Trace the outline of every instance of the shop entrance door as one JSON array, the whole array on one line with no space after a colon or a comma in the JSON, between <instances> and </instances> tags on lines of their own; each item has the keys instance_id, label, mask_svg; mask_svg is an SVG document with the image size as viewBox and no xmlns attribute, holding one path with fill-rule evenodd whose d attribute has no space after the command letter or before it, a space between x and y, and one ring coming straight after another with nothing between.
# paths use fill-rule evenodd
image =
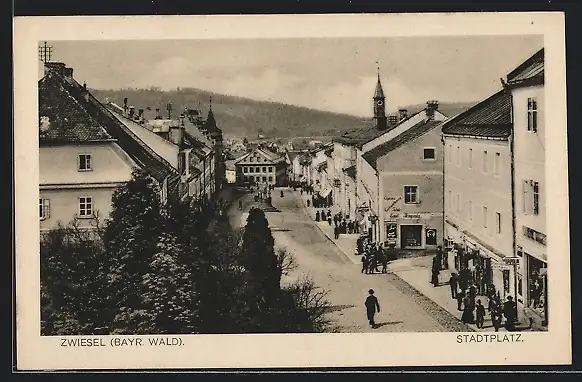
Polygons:
<instances>
[{"instance_id":1,"label":"shop entrance door","mask_svg":"<svg viewBox=\"0 0 582 382\"><path fill-rule=\"evenodd\" d=\"M400 225L401 233L401 248L408 249L417 249L422 248L422 225Z\"/></svg>"}]
</instances>

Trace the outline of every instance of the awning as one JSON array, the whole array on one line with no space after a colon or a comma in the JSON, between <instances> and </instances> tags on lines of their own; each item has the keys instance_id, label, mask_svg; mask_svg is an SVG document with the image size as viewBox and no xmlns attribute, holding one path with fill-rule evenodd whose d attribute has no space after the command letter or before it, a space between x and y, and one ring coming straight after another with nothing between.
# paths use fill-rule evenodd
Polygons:
<instances>
[{"instance_id":1,"label":"awning","mask_svg":"<svg viewBox=\"0 0 582 382\"><path fill-rule=\"evenodd\" d=\"M330 188L326 188L319 194L324 198L325 198L330 194L331 190Z\"/></svg>"}]
</instances>

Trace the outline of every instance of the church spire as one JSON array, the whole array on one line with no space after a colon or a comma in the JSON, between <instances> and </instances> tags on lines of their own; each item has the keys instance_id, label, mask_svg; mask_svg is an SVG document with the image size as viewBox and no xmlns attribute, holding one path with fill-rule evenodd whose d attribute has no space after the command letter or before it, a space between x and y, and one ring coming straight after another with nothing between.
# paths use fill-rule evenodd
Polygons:
<instances>
[{"instance_id":1,"label":"church spire","mask_svg":"<svg viewBox=\"0 0 582 382\"><path fill-rule=\"evenodd\" d=\"M209 108L208 115L205 122L204 126L206 131L210 133L214 132L218 130L215 118L213 113L212 106L212 97L210 97L209 102Z\"/></svg>"},{"instance_id":2,"label":"church spire","mask_svg":"<svg viewBox=\"0 0 582 382\"><path fill-rule=\"evenodd\" d=\"M387 118L385 112L385 96L382 87L379 70L379 65L378 68L378 73L377 82L373 99L374 105L373 104L374 115L375 127L380 130L385 130L387 127Z\"/></svg>"}]
</instances>

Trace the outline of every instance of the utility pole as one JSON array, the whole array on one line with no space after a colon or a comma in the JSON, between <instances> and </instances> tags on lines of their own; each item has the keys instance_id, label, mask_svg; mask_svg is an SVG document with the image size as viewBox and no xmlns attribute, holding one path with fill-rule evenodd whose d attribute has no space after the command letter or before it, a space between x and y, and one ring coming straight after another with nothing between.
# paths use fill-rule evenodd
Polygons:
<instances>
[{"instance_id":1,"label":"utility pole","mask_svg":"<svg viewBox=\"0 0 582 382\"><path fill-rule=\"evenodd\" d=\"M47 63L51 61L51 59L53 48L52 46L47 46L47 42L45 41L43 45L44 46L39 46L38 50L39 54L39 58L43 63Z\"/></svg>"}]
</instances>

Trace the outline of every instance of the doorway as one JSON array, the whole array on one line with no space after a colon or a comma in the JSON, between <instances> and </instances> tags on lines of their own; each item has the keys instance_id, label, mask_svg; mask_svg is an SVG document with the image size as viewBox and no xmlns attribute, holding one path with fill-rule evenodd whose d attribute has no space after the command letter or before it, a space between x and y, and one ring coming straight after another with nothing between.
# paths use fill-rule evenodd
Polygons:
<instances>
[{"instance_id":1,"label":"doorway","mask_svg":"<svg viewBox=\"0 0 582 382\"><path fill-rule=\"evenodd\" d=\"M401 248L406 249L415 249L422 248L422 231L423 225L400 225L401 241Z\"/></svg>"}]
</instances>

